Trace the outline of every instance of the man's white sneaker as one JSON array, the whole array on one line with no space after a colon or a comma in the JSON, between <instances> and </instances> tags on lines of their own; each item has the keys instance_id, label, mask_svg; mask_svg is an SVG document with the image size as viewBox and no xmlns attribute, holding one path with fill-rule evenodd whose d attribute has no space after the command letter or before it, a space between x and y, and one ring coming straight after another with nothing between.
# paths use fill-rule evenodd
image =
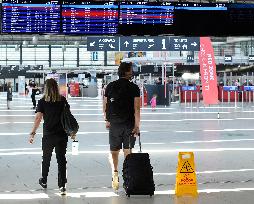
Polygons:
<instances>
[{"instance_id":1,"label":"man's white sneaker","mask_svg":"<svg viewBox=\"0 0 254 204\"><path fill-rule=\"evenodd\" d=\"M114 172L112 178L112 187L114 190L118 190L119 188L119 181L118 172Z\"/></svg>"}]
</instances>

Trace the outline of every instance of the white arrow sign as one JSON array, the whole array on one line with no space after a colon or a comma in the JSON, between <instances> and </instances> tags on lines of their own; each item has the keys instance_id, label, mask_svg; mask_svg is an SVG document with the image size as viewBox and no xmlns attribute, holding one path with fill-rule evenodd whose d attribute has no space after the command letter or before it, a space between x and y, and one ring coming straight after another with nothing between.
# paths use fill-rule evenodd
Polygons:
<instances>
[{"instance_id":1,"label":"white arrow sign","mask_svg":"<svg viewBox=\"0 0 254 204\"><path fill-rule=\"evenodd\" d=\"M126 41L124 42L124 43L127 48L129 43L130 42Z\"/></svg>"},{"instance_id":2,"label":"white arrow sign","mask_svg":"<svg viewBox=\"0 0 254 204\"><path fill-rule=\"evenodd\" d=\"M95 43L95 41L89 44L91 45L89 46L94 47Z\"/></svg>"},{"instance_id":3,"label":"white arrow sign","mask_svg":"<svg viewBox=\"0 0 254 204\"><path fill-rule=\"evenodd\" d=\"M193 45L195 48L197 45L197 43L195 42L190 44Z\"/></svg>"}]
</instances>

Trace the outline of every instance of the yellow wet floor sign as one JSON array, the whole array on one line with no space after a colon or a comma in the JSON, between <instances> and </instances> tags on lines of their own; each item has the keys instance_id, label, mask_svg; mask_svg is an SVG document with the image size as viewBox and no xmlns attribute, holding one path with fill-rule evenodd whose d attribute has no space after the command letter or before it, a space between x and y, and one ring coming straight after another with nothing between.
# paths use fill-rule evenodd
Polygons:
<instances>
[{"instance_id":1,"label":"yellow wet floor sign","mask_svg":"<svg viewBox=\"0 0 254 204\"><path fill-rule=\"evenodd\" d=\"M196 177L194 160L194 156L193 152L179 152L178 159L178 163L176 179L175 193L177 196L188 195L196 196L198 195L197 188L197 184Z\"/></svg>"}]
</instances>

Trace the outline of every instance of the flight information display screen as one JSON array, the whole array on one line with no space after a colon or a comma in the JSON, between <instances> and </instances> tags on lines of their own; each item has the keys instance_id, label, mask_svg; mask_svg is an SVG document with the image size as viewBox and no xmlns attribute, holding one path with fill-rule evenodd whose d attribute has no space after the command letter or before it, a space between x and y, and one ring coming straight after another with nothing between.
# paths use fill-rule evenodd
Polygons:
<instances>
[{"instance_id":1,"label":"flight information display screen","mask_svg":"<svg viewBox=\"0 0 254 204\"><path fill-rule=\"evenodd\" d=\"M60 31L60 0L3 0L2 7L2 32L5 33L59 33Z\"/></svg>"},{"instance_id":2,"label":"flight information display screen","mask_svg":"<svg viewBox=\"0 0 254 204\"><path fill-rule=\"evenodd\" d=\"M229 24L228 11L226 4L220 3L192 3L190 2L186 3L175 3L175 8L174 35L186 35L199 36L216 35L219 33L223 35L228 32L227 28Z\"/></svg>"},{"instance_id":3,"label":"flight information display screen","mask_svg":"<svg viewBox=\"0 0 254 204\"><path fill-rule=\"evenodd\" d=\"M228 10L230 22L230 26L231 28L230 32L237 35L241 35L242 33L246 33L250 35L252 34L253 36L254 31L253 26L254 28L254 4L233 4L233 3L228 5Z\"/></svg>"},{"instance_id":4,"label":"flight information display screen","mask_svg":"<svg viewBox=\"0 0 254 204\"><path fill-rule=\"evenodd\" d=\"M102 1L94 2L96 1L76 0L63 0L62 11L62 25L63 33L68 34L88 34L86 35L92 34L103 35L118 34L118 2L108 2Z\"/></svg>"},{"instance_id":5,"label":"flight information display screen","mask_svg":"<svg viewBox=\"0 0 254 204\"><path fill-rule=\"evenodd\" d=\"M139 34L153 33L155 35L160 34L171 33L172 26L174 21L174 4L167 2L143 2L120 2L119 23L119 33L124 35Z\"/></svg>"}]
</instances>

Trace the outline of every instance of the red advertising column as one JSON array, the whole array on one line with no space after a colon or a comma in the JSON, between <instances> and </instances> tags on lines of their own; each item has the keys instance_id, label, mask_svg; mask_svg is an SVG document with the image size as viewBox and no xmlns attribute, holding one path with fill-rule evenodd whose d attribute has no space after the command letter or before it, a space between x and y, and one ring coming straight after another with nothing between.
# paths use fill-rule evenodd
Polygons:
<instances>
[{"instance_id":1,"label":"red advertising column","mask_svg":"<svg viewBox=\"0 0 254 204\"><path fill-rule=\"evenodd\" d=\"M202 88L203 100L205 105L214 104L218 104L218 97L217 80L216 67L214 55L214 52L211 41L209 37L200 37L200 47L199 58L200 68L201 78Z\"/></svg>"}]
</instances>

